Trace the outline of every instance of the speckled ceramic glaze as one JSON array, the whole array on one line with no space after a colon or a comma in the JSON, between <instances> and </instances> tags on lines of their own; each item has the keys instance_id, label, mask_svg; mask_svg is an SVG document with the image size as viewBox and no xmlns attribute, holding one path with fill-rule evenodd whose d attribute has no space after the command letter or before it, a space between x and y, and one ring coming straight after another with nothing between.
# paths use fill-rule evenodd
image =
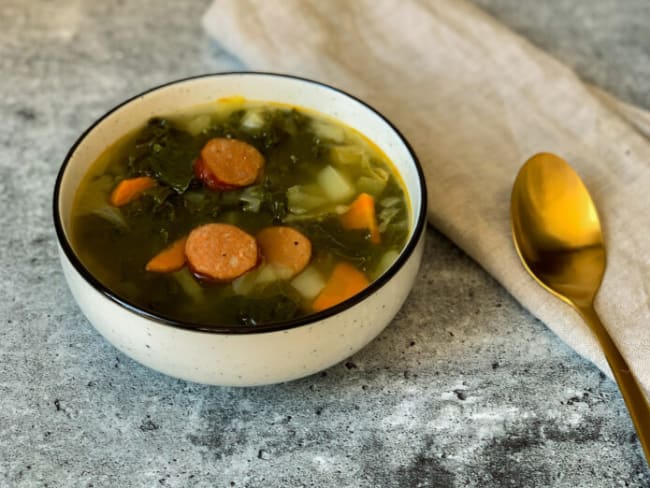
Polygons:
<instances>
[{"instance_id":1,"label":"speckled ceramic glaze","mask_svg":"<svg viewBox=\"0 0 650 488\"><path fill-rule=\"evenodd\" d=\"M425 225L426 193L421 168L407 142L384 117L362 102L336 89L313 81L281 75L257 73L225 73L182 80L149 91L126 102L102 117L73 146L60 171L54 191L54 216L63 271L73 295L91 324L118 349L146 366L175 377L202 383L222 385L260 385L296 379L329 367L351 355L367 344L387 326L402 305L412 286L421 260ZM328 310L292 321L264 325L253 328L225 327L215 330L198 330L189 324L172 321L143 311L114 294L93 277L80 261L70 244L71 208L75 192L84 174L106 147L153 116L165 114L235 94L251 99L286 103L312 109L331 116L362 132L382 149L398 169L406 185L412 210L410 235L402 253L389 270L360 294Z\"/></svg>"}]
</instances>

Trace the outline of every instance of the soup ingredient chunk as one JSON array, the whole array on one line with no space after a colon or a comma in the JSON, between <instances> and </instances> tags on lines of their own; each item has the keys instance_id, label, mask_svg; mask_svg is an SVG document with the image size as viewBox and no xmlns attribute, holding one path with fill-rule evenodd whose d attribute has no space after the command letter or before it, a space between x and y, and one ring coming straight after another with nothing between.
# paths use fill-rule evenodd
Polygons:
<instances>
[{"instance_id":1,"label":"soup ingredient chunk","mask_svg":"<svg viewBox=\"0 0 650 488\"><path fill-rule=\"evenodd\" d=\"M184 237L174 242L152 258L146 265L146 270L152 272L167 273L180 270L185 265L186 261L185 248L187 237Z\"/></svg>"},{"instance_id":2,"label":"soup ingredient chunk","mask_svg":"<svg viewBox=\"0 0 650 488\"><path fill-rule=\"evenodd\" d=\"M272 226L262 230L257 234L256 238L262 254L267 263L279 269L279 273L286 273L286 279L290 278L298 274L306 267L310 260L311 256L311 243L309 239L300 232L292 227L282 226Z\"/></svg>"},{"instance_id":3,"label":"soup ingredient chunk","mask_svg":"<svg viewBox=\"0 0 650 488\"><path fill-rule=\"evenodd\" d=\"M302 272L295 277L290 283L293 288L305 299L311 301L321 292L325 285L325 281L319 271L313 266L309 266Z\"/></svg>"},{"instance_id":4,"label":"soup ingredient chunk","mask_svg":"<svg viewBox=\"0 0 650 488\"><path fill-rule=\"evenodd\" d=\"M258 180L265 163L263 155L253 146L240 140L225 138L213 138L207 142L201 151L200 157L194 164L195 175L209 188L213 190L225 190L243 187L253 184Z\"/></svg>"},{"instance_id":5,"label":"soup ingredient chunk","mask_svg":"<svg viewBox=\"0 0 650 488\"><path fill-rule=\"evenodd\" d=\"M185 252L189 266L193 273L200 278L220 282L229 282L242 275L255 267L258 263L258 246L253 236L233 225L220 223L213 223L200 226L190 232L185 247Z\"/></svg>"},{"instance_id":6,"label":"soup ingredient chunk","mask_svg":"<svg viewBox=\"0 0 650 488\"><path fill-rule=\"evenodd\" d=\"M323 168L316 176L317 181L325 194L332 202L342 202L350 198L354 195L354 187L341 172L330 165Z\"/></svg>"},{"instance_id":7,"label":"soup ingredient chunk","mask_svg":"<svg viewBox=\"0 0 650 488\"><path fill-rule=\"evenodd\" d=\"M148 176L143 176L141 177L128 178L121 181L113 190L110 197L110 203L117 207L125 205L139 197L143 192L157 185L156 180Z\"/></svg>"},{"instance_id":8,"label":"soup ingredient chunk","mask_svg":"<svg viewBox=\"0 0 650 488\"><path fill-rule=\"evenodd\" d=\"M381 238L377 223L374 198L370 195L366 193L361 193L352 203L346 213L340 216L343 227L348 230L355 229L368 230L370 235L370 241L374 244L380 244Z\"/></svg>"},{"instance_id":9,"label":"soup ingredient chunk","mask_svg":"<svg viewBox=\"0 0 650 488\"><path fill-rule=\"evenodd\" d=\"M363 273L347 262L341 260L334 268L325 286L312 304L313 311L321 311L336 305L350 298L366 288L369 284L369 280Z\"/></svg>"}]
</instances>

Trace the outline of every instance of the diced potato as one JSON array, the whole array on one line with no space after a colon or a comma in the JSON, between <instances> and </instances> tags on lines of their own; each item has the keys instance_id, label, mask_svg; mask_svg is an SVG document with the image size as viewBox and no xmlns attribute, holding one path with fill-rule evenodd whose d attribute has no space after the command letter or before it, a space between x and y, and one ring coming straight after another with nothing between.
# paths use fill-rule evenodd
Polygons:
<instances>
[{"instance_id":1,"label":"diced potato","mask_svg":"<svg viewBox=\"0 0 650 488\"><path fill-rule=\"evenodd\" d=\"M210 116L205 114L192 118L187 124L187 131L193 136L197 136L205 130L209 129L212 121Z\"/></svg>"},{"instance_id":2,"label":"diced potato","mask_svg":"<svg viewBox=\"0 0 650 488\"><path fill-rule=\"evenodd\" d=\"M325 286L325 281L321 274L313 266L309 266L302 272L293 279L290 283L305 300L313 300Z\"/></svg>"},{"instance_id":3,"label":"diced potato","mask_svg":"<svg viewBox=\"0 0 650 488\"><path fill-rule=\"evenodd\" d=\"M261 285L270 283L279 280L280 278L279 274L276 270L276 266L266 264L260 267L256 279L255 285Z\"/></svg>"},{"instance_id":4,"label":"diced potato","mask_svg":"<svg viewBox=\"0 0 650 488\"><path fill-rule=\"evenodd\" d=\"M253 289L256 283L257 277L259 273L259 268L250 271L232 281L231 286L232 284L233 291L238 295L248 295Z\"/></svg>"},{"instance_id":5,"label":"diced potato","mask_svg":"<svg viewBox=\"0 0 650 488\"><path fill-rule=\"evenodd\" d=\"M317 181L330 201L335 202L341 202L348 200L354 196L355 192L354 186L350 184L346 177L339 171L329 164L317 174Z\"/></svg>"},{"instance_id":6,"label":"diced potato","mask_svg":"<svg viewBox=\"0 0 650 488\"><path fill-rule=\"evenodd\" d=\"M256 110L252 109L247 111L241 121L242 126L247 129L257 130L263 127L265 123L265 119L261 110Z\"/></svg>"},{"instance_id":7,"label":"diced potato","mask_svg":"<svg viewBox=\"0 0 650 488\"><path fill-rule=\"evenodd\" d=\"M248 295L255 289L262 287L276 281L288 279L293 271L283 266L265 264L235 279L232 283L232 287L234 292L239 295Z\"/></svg>"},{"instance_id":8,"label":"diced potato","mask_svg":"<svg viewBox=\"0 0 650 488\"><path fill-rule=\"evenodd\" d=\"M272 268L275 279L273 280L287 280L293 276L294 272L291 268L283 265L277 264L270 264L266 266Z\"/></svg>"}]
</instances>

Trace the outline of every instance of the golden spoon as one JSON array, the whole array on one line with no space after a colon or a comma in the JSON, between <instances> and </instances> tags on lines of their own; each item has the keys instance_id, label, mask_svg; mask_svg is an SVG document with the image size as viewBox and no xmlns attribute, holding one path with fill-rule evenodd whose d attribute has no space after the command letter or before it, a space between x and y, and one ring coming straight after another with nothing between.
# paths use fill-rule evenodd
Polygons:
<instances>
[{"instance_id":1,"label":"golden spoon","mask_svg":"<svg viewBox=\"0 0 650 488\"><path fill-rule=\"evenodd\" d=\"M650 462L650 407L640 387L594 309L593 302L602 281L606 265L605 250L598 213L588 191L577 173L560 157L547 153L540 153L529 159L519 171L512 190L511 203L512 230L515 246L524 266L534 279L550 292L576 309L589 326L601 345L625 401L648 461Z\"/></svg>"}]
</instances>

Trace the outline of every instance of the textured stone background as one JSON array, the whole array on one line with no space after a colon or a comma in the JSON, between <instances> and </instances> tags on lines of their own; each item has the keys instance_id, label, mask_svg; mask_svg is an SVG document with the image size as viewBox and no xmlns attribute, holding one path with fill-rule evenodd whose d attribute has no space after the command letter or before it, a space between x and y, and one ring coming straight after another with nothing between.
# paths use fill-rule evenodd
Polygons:
<instances>
[{"instance_id":1,"label":"textured stone background","mask_svg":"<svg viewBox=\"0 0 650 488\"><path fill-rule=\"evenodd\" d=\"M0 435L0 487L47 486L227 486L447 487L526 486L579 487L650 487L650 474L615 384L558 340L546 327L522 309L485 272L433 229L429 229L426 257L414 291L396 319L378 339L348 361L321 374L287 384L251 389L220 388L184 383L147 370L113 349L90 327L73 302L59 268L51 219L51 192L57 169L74 139L101 114L120 101L151 86L184 76L242 67L203 35L198 21L209 1L61 1L4 0L0 1ZM650 3L646 0L556 0L552 2L520 2L516 0L476 0L497 17L577 69L583 77L632 102L650 108Z\"/></svg>"}]
</instances>

